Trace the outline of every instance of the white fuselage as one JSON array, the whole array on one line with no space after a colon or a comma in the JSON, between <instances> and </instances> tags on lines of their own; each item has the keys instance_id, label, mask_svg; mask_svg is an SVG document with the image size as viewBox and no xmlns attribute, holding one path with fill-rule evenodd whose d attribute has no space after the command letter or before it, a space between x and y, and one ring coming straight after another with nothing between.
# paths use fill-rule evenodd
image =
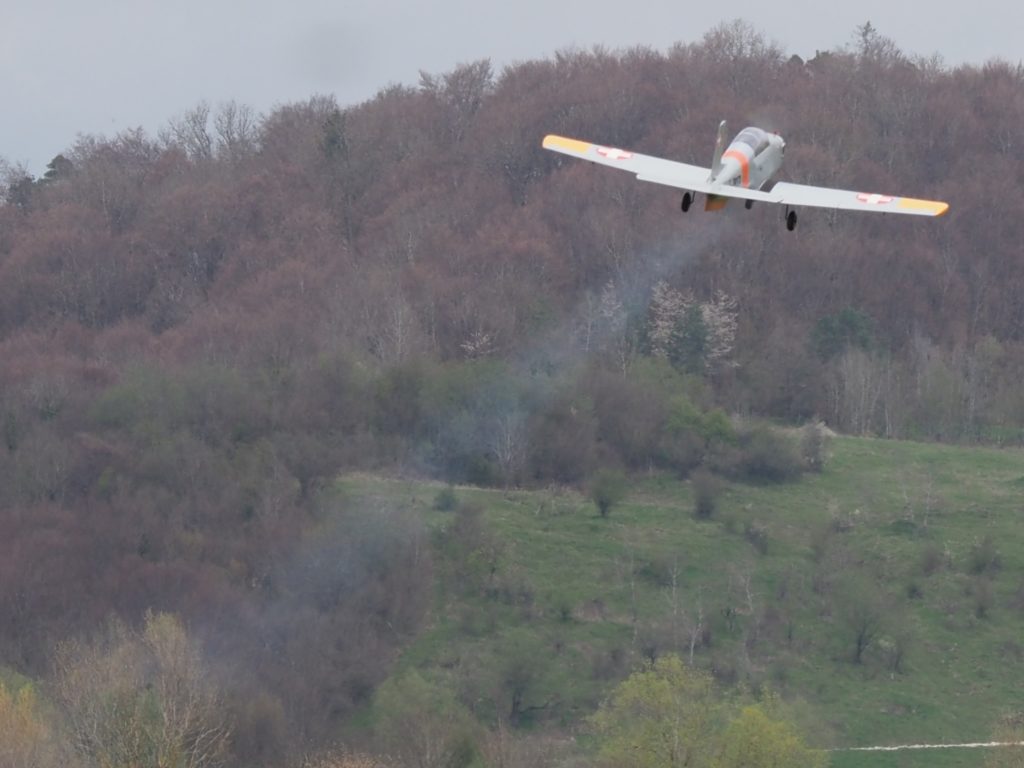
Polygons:
<instances>
[{"instance_id":1,"label":"white fuselage","mask_svg":"<svg viewBox=\"0 0 1024 768\"><path fill-rule=\"evenodd\" d=\"M739 186L752 189L761 189L781 167L784 155L785 143L779 135L754 127L747 127L737 134L721 157L721 166L711 180L716 184Z\"/></svg>"}]
</instances>

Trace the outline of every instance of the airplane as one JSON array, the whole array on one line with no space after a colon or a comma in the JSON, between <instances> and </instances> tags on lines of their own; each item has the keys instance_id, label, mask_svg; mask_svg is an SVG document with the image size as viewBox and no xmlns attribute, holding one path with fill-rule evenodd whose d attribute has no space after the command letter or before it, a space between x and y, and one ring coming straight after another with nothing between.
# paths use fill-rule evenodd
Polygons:
<instances>
[{"instance_id":1,"label":"airplane","mask_svg":"<svg viewBox=\"0 0 1024 768\"><path fill-rule=\"evenodd\" d=\"M784 204L784 220L788 230L793 232L797 223L796 206L906 214L936 217L946 213L949 206L944 202L772 181L782 166L786 144L780 135L755 127L744 127L726 147L727 123L723 120L719 126L711 169L551 134L544 138L542 146L546 149L634 173L637 179L684 190L680 208L685 212L689 210L698 192L706 195L705 210L721 210L731 198L743 199L748 210L756 202Z\"/></svg>"}]
</instances>

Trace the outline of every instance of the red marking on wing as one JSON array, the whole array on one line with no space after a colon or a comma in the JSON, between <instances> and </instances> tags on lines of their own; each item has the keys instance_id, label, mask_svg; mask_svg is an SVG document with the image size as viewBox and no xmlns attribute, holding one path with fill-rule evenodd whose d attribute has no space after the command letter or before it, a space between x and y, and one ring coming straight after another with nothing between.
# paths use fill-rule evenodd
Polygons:
<instances>
[{"instance_id":1,"label":"red marking on wing","mask_svg":"<svg viewBox=\"0 0 1024 768\"><path fill-rule=\"evenodd\" d=\"M889 196L877 194L859 193L856 198L861 202L872 205L885 204L891 203L895 198Z\"/></svg>"},{"instance_id":2,"label":"red marking on wing","mask_svg":"<svg viewBox=\"0 0 1024 768\"><path fill-rule=\"evenodd\" d=\"M633 153L618 148L600 147L596 147L598 154L613 160L621 160L628 159L633 157Z\"/></svg>"}]
</instances>

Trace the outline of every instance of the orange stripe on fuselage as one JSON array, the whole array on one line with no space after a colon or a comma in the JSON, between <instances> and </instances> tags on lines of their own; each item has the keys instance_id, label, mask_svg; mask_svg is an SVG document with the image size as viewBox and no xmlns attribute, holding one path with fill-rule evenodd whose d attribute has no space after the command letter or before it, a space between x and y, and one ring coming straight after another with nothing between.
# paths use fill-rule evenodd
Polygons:
<instances>
[{"instance_id":1,"label":"orange stripe on fuselage","mask_svg":"<svg viewBox=\"0 0 1024 768\"><path fill-rule=\"evenodd\" d=\"M749 158L743 152L736 150L728 150L722 155L723 159L728 158L734 159L739 162L741 170L741 182L743 187L749 187L750 183L750 175Z\"/></svg>"}]
</instances>

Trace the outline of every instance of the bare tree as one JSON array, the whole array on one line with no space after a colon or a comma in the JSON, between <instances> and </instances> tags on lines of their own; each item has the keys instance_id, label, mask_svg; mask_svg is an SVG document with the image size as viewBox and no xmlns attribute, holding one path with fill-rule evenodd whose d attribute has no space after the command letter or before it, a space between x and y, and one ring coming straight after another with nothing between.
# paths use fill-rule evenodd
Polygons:
<instances>
[{"instance_id":1,"label":"bare tree","mask_svg":"<svg viewBox=\"0 0 1024 768\"><path fill-rule=\"evenodd\" d=\"M527 414L518 408L504 410L495 415L492 421L493 427L491 431L490 447L496 458L506 484L513 484L517 482L525 465L528 449Z\"/></svg>"},{"instance_id":2,"label":"bare tree","mask_svg":"<svg viewBox=\"0 0 1024 768\"><path fill-rule=\"evenodd\" d=\"M216 135L216 142L215 146L217 155L232 164L248 156L256 149L257 122L252 109L246 105L240 104L232 100L220 105L214 119L214 127Z\"/></svg>"},{"instance_id":3,"label":"bare tree","mask_svg":"<svg viewBox=\"0 0 1024 768\"><path fill-rule=\"evenodd\" d=\"M847 584L840 607L842 621L847 631L847 636L853 639L853 650L851 660L858 665L863 663L867 651L874 646L883 633L886 622L886 610L884 600L876 586L863 578L856 578Z\"/></svg>"},{"instance_id":4,"label":"bare tree","mask_svg":"<svg viewBox=\"0 0 1024 768\"><path fill-rule=\"evenodd\" d=\"M663 280L654 285L650 306L650 319L648 327L648 334L652 355L667 358L675 342L678 327L693 302L691 298L672 288Z\"/></svg>"},{"instance_id":5,"label":"bare tree","mask_svg":"<svg viewBox=\"0 0 1024 768\"><path fill-rule=\"evenodd\" d=\"M94 642L70 641L61 645L56 653L54 694L67 715L74 751L86 765L174 765L183 768L214 768L224 762L229 731L218 694L211 685L197 649L179 620L170 614L148 614L141 632L114 620L103 638Z\"/></svg>"},{"instance_id":6,"label":"bare tree","mask_svg":"<svg viewBox=\"0 0 1024 768\"><path fill-rule=\"evenodd\" d=\"M214 154L214 140L209 131L210 109L208 102L202 101L178 118L172 119L165 128L159 131L159 137L167 146L178 146L194 161L203 161L212 159Z\"/></svg>"}]
</instances>

